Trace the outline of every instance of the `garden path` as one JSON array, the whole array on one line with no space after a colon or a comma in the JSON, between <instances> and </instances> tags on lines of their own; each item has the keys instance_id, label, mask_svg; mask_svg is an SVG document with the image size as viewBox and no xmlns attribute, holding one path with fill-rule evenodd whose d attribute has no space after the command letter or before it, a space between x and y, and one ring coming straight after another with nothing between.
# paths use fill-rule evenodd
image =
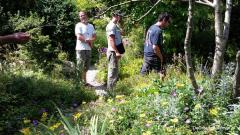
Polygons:
<instances>
[{"instance_id":1,"label":"garden path","mask_svg":"<svg viewBox=\"0 0 240 135\"><path fill-rule=\"evenodd\" d=\"M87 83L91 84L94 88L97 95L98 95L102 96L106 94L106 85L104 84L100 84L102 83L97 82L96 77L96 75L98 71L96 68L97 67L91 66L87 72Z\"/></svg>"}]
</instances>

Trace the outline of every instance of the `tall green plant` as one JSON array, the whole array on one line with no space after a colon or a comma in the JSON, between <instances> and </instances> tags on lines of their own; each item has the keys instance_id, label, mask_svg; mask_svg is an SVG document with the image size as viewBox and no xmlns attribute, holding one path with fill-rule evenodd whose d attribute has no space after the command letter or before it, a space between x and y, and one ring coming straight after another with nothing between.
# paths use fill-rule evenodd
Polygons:
<instances>
[{"instance_id":1,"label":"tall green plant","mask_svg":"<svg viewBox=\"0 0 240 135\"><path fill-rule=\"evenodd\" d=\"M51 46L49 36L43 35L42 32L42 25L44 21L44 19L39 17L36 13L29 13L31 14L27 17L21 16L20 15L19 13L14 16L11 16L10 21L14 30L17 31L27 31L31 36L31 38L30 42L27 43L22 45L19 45L20 50L19 53L21 58L27 61L27 60L32 62L37 65L43 68L43 67L46 68L48 64L48 62L54 58L54 48Z\"/></svg>"}]
</instances>

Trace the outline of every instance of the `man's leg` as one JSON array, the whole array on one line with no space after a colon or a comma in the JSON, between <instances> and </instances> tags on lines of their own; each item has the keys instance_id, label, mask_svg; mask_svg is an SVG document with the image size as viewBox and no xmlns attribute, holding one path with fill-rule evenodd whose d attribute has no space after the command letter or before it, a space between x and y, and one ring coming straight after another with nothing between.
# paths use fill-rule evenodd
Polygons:
<instances>
[{"instance_id":1,"label":"man's leg","mask_svg":"<svg viewBox=\"0 0 240 135\"><path fill-rule=\"evenodd\" d=\"M118 60L117 60L115 52L109 52L107 57L108 59L108 63L109 61L108 66L108 73L107 88L108 90L112 90L114 86L117 81L118 77Z\"/></svg>"},{"instance_id":2,"label":"man's leg","mask_svg":"<svg viewBox=\"0 0 240 135\"><path fill-rule=\"evenodd\" d=\"M86 74L88 67L89 69L90 61L88 60L88 56L89 57L91 53L89 52L87 51L89 50L79 50L81 51L77 51L77 77L81 79L80 80L84 83L86 83Z\"/></svg>"},{"instance_id":3,"label":"man's leg","mask_svg":"<svg viewBox=\"0 0 240 135\"><path fill-rule=\"evenodd\" d=\"M83 70L83 62L81 53L83 53L79 50L76 50L76 57L77 63L76 70L77 78L77 82L82 81L82 76L83 72L82 68Z\"/></svg>"},{"instance_id":4,"label":"man's leg","mask_svg":"<svg viewBox=\"0 0 240 135\"><path fill-rule=\"evenodd\" d=\"M150 62L149 58L144 56L144 60L143 64L141 68L141 72L140 70L141 75L144 75L149 74L150 70L151 72Z\"/></svg>"},{"instance_id":5,"label":"man's leg","mask_svg":"<svg viewBox=\"0 0 240 135\"><path fill-rule=\"evenodd\" d=\"M87 77L86 72L89 70L91 62L91 51L89 50L85 50L84 59L85 57L84 70L84 74L83 75L84 81L87 85Z\"/></svg>"},{"instance_id":6,"label":"man's leg","mask_svg":"<svg viewBox=\"0 0 240 135\"><path fill-rule=\"evenodd\" d=\"M161 63L160 59L158 57L154 57L153 60L153 65L152 63L153 69L154 71L159 74L160 78L160 80L164 80L165 74L165 72L162 64Z\"/></svg>"}]
</instances>

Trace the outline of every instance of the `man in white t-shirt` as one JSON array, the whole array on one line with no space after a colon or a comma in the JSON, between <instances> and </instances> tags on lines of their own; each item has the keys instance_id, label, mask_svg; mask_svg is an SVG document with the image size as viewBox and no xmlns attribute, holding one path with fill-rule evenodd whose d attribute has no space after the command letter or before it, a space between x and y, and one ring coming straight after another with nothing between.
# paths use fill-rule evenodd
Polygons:
<instances>
[{"instance_id":1,"label":"man in white t-shirt","mask_svg":"<svg viewBox=\"0 0 240 135\"><path fill-rule=\"evenodd\" d=\"M80 13L79 11L80 22L76 24L75 29L75 34L77 38L76 47L76 52L77 66L77 70L78 78L80 74L83 82L86 86L89 85L86 81L86 73L89 68L91 60L91 50L93 46L93 42L96 38L96 33L94 28L92 24L88 23L88 19L86 13L82 11Z\"/></svg>"},{"instance_id":2,"label":"man in white t-shirt","mask_svg":"<svg viewBox=\"0 0 240 135\"><path fill-rule=\"evenodd\" d=\"M118 62L122 55L120 53L117 48L117 44L118 45L123 42L122 41L121 33L122 33L121 29L117 25L123 15L118 11L114 11L116 12L112 13L112 19L108 24L106 27L106 33L108 44L107 56L108 60L108 71L107 88L108 90L112 90L118 79L118 75L119 69Z\"/></svg>"}]
</instances>

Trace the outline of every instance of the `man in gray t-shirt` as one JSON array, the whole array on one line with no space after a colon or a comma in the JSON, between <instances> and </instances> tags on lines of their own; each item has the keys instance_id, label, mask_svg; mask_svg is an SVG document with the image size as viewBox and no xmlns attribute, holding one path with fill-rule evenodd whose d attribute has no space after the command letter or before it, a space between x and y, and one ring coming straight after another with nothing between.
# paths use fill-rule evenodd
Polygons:
<instances>
[{"instance_id":1,"label":"man in gray t-shirt","mask_svg":"<svg viewBox=\"0 0 240 135\"><path fill-rule=\"evenodd\" d=\"M117 47L115 47L121 43L122 43L121 35L121 31L117 24L123 15L118 12L114 12L112 15L112 19L108 24L106 28L106 33L108 44L107 56L108 62L108 72L107 89L112 91L113 87L117 81L118 77L118 62L121 57L121 55L117 49Z\"/></svg>"}]
</instances>

